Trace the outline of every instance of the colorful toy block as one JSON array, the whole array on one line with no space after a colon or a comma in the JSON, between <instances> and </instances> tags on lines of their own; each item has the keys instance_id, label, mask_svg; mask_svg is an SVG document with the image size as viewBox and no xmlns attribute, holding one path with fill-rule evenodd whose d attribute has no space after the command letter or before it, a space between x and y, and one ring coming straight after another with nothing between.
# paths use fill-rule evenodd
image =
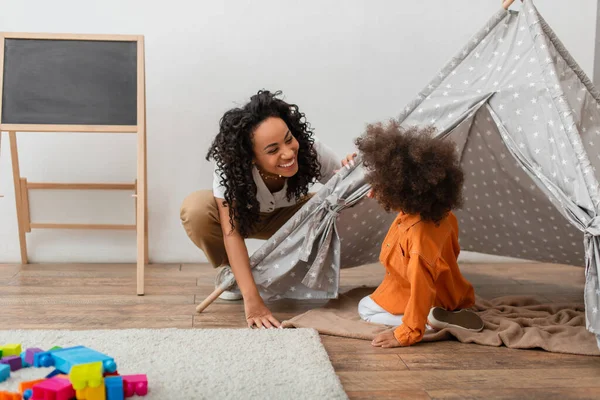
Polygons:
<instances>
[{"instance_id":1,"label":"colorful toy block","mask_svg":"<svg viewBox=\"0 0 600 400\"><path fill-rule=\"evenodd\" d=\"M96 387L91 387L89 386L83 389L76 390L76 396L78 400L106 400L106 389L103 381L100 386Z\"/></svg>"},{"instance_id":2,"label":"colorful toy block","mask_svg":"<svg viewBox=\"0 0 600 400\"><path fill-rule=\"evenodd\" d=\"M145 396L148 391L148 383L146 374L137 374L133 375L122 375L124 388L125 397L132 397L134 394L140 396Z\"/></svg>"},{"instance_id":3,"label":"colorful toy block","mask_svg":"<svg viewBox=\"0 0 600 400\"><path fill-rule=\"evenodd\" d=\"M37 353L43 353L43 350L38 348L29 348L25 350L25 356L24 360L27 364L32 365L34 364L34 355Z\"/></svg>"},{"instance_id":4,"label":"colorful toy block","mask_svg":"<svg viewBox=\"0 0 600 400\"><path fill-rule=\"evenodd\" d=\"M0 360L0 364L6 364L10 365L10 367L11 371L15 371L21 369L22 367L22 361L20 355L10 355L12 356L5 357L1 359Z\"/></svg>"},{"instance_id":5,"label":"colorful toy block","mask_svg":"<svg viewBox=\"0 0 600 400\"><path fill-rule=\"evenodd\" d=\"M123 400L127 397L148 395L148 383L146 374L125 375L121 376L117 370L117 364L112 357L83 346L77 346L65 348L55 346L47 351L37 348L30 348L21 352L21 344L10 344L0 347L0 353L6 356L0 359L0 382L9 378L12 371L26 367L56 367L46 378L19 383L19 393L5 392L0 392L0 400L70 400L74 399L83 400Z\"/></svg>"},{"instance_id":6,"label":"colorful toy block","mask_svg":"<svg viewBox=\"0 0 600 400\"><path fill-rule=\"evenodd\" d=\"M31 367L31 364L27 363L26 359L26 353L24 350L20 355L22 362L22 368L27 368Z\"/></svg>"},{"instance_id":7,"label":"colorful toy block","mask_svg":"<svg viewBox=\"0 0 600 400\"><path fill-rule=\"evenodd\" d=\"M6 380L10 377L10 366L6 364L0 364L0 382L2 382Z\"/></svg>"},{"instance_id":8,"label":"colorful toy block","mask_svg":"<svg viewBox=\"0 0 600 400\"><path fill-rule=\"evenodd\" d=\"M48 352L40 352L34 353L34 359L33 366L36 367L50 367L54 365L54 361L51 355L51 352L47 351Z\"/></svg>"},{"instance_id":9,"label":"colorful toy block","mask_svg":"<svg viewBox=\"0 0 600 400\"><path fill-rule=\"evenodd\" d=\"M45 377L46 379L51 378L60 374L62 374L62 372L60 370L56 369L51 372Z\"/></svg>"},{"instance_id":10,"label":"colorful toy block","mask_svg":"<svg viewBox=\"0 0 600 400\"><path fill-rule=\"evenodd\" d=\"M75 390L67 379L55 378L46 379L41 382L34 385L32 389L33 390L33 394L30 400L46 400L50 399L55 400L69 400L76 396Z\"/></svg>"},{"instance_id":11,"label":"colorful toy block","mask_svg":"<svg viewBox=\"0 0 600 400\"><path fill-rule=\"evenodd\" d=\"M92 363L74 365L70 370L69 375L69 379L75 390L80 390L88 387L95 388L103 384L103 365L101 361Z\"/></svg>"},{"instance_id":12,"label":"colorful toy block","mask_svg":"<svg viewBox=\"0 0 600 400\"><path fill-rule=\"evenodd\" d=\"M102 362L103 371L108 372L116 372L117 366L113 358L84 346L75 346L77 347L66 348L49 352L54 361L53 365L62 372L68 374L70 370L74 365L98 362Z\"/></svg>"},{"instance_id":13,"label":"colorful toy block","mask_svg":"<svg viewBox=\"0 0 600 400\"><path fill-rule=\"evenodd\" d=\"M105 378L106 396L106 400L124 400L124 389L123 378L120 376L109 376Z\"/></svg>"},{"instance_id":14,"label":"colorful toy block","mask_svg":"<svg viewBox=\"0 0 600 400\"><path fill-rule=\"evenodd\" d=\"M0 347L2 351L2 357L20 355L21 351L22 351L21 346L21 344L7 344Z\"/></svg>"},{"instance_id":15,"label":"colorful toy block","mask_svg":"<svg viewBox=\"0 0 600 400\"><path fill-rule=\"evenodd\" d=\"M32 389L34 385L41 382L45 380L46 379L38 379L36 380L28 381L24 381L19 383L19 393L20 391L23 395L28 389Z\"/></svg>"},{"instance_id":16,"label":"colorful toy block","mask_svg":"<svg viewBox=\"0 0 600 400\"><path fill-rule=\"evenodd\" d=\"M20 393L9 392L5 391L0 391L0 400L22 400L22 397Z\"/></svg>"}]
</instances>

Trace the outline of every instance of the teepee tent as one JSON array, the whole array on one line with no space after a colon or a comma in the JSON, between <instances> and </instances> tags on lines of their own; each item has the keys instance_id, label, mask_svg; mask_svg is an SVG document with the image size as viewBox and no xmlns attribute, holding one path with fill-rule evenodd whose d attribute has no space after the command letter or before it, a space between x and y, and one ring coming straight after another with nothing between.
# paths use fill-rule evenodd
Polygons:
<instances>
[{"instance_id":1,"label":"teepee tent","mask_svg":"<svg viewBox=\"0 0 600 400\"><path fill-rule=\"evenodd\" d=\"M555 263L562 263L584 267L587 329L597 335L600 347L600 290L598 272L600 261L600 194L598 181L600 165L600 95L529 0L524 0L521 12L500 10L488 22L397 117L402 125L435 125L440 139L454 141L465 172L464 192L465 206L456 213L460 223L460 245L463 250ZM285 225L251 257L254 278L263 296L270 299L336 298L338 294L340 269L377 261L381 243L395 215L384 212L375 202L365 196L369 189L360 158L352 170L343 169L332 179ZM224 289L235 281L227 268L219 279Z\"/></svg>"}]
</instances>

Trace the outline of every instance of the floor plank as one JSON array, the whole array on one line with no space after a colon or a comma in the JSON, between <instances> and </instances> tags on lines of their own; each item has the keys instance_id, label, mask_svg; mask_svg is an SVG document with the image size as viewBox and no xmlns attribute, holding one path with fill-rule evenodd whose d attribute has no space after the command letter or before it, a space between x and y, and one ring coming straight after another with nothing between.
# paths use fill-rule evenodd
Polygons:
<instances>
[{"instance_id":1,"label":"floor plank","mask_svg":"<svg viewBox=\"0 0 600 400\"><path fill-rule=\"evenodd\" d=\"M338 372L342 383L347 391L402 390L444 390L450 387L461 388L484 387L489 390L506 389L542 389L550 387L575 388L582 387L600 388L599 369L594 367L574 368L556 368L476 370L461 370L393 371L342 371Z\"/></svg>"},{"instance_id":2,"label":"floor plank","mask_svg":"<svg viewBox=\"0 0 600 400\"><path fill-rule=\"evenodd\" d=\"M422 390L416 390L412 391L381 391L359 392L346 392L350 400L394 400L398 399L415 400L430 400L431 398L426 391Z\"/></svg>"},{"instance_id":3,"label":"floor plank","mask_svg":"<svg viewBox=\"0 0 600 400\"><path fill-rule=\"evenodd\" d=\"M424 354L423 353L401 354L400 357L411 371L421 370L440 370L467 369L471 370L484 369L528 369L551 368L557 366L563 368L596 367L600 372L600 357L593 357L551 353L539 350L523 350L507 349L510 351L495 353L493 357L481 357L480 353L463 352L445 353L440 352Z\"/></svg>"},{"instance_id":4,"label":"floor plank","mask_svg":"<svg viewBox=\"0 0 600 400\"><path fill-rule=\"evenodd\" d=\"M364 353L362 354L337 352L330 355L330 359L336 371L401 371L408 370L407 366L403 361L403 359L396 354L387 354L383 353L377 354L372 354Z\"/></svg>"},{"instance_id":5,"label":"floor plank","mask_svg":"<svg viewBox=\"0 0 600 400\"><path fill-rule=\"evenodd\" d=\"M561 388L551 387L549 388L540 388L533 390L523 390L522 388L512 389L496 389L492 391L485 389L454 389L429 391L428 394L432 400L475 400L479 399L504 400L512 400L516 399L523 400L561 400L566 399L581 400L600 399L600 388L595 387L591 388Z\"/></svg>"}]
</instances>

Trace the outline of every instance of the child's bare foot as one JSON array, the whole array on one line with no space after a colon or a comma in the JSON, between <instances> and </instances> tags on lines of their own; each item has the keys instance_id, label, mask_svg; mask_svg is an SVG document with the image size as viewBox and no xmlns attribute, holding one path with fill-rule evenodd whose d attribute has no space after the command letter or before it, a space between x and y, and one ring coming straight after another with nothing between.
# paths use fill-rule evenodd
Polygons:
<instances>
[{"instance_id":1,"label":"child's bare foot","mask_svg":"<svg viewBox=\"0 0 600 400\"><path fill-rule=\"evenodd\" d=\"M451 327L459 328L477 332L483 330L484 326L483 322L479 316L473 312L465 309L456 311L448 311L440 307L432 307L428 317L428 322L431 327L438 330Z\"/></svg>"}]
</instances>

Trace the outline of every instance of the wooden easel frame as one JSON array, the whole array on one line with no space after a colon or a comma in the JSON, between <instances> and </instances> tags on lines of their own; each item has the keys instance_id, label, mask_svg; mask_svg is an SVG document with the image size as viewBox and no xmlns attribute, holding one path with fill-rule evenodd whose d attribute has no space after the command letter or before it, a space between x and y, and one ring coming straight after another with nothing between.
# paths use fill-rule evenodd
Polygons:
<instances>
[{"instance_id":1,"label":"wooden easel frame","mask_svg":"<svg viewBox=\"0 0 600 400\"><path fill-rule=\"evenodd\" d=\"M144 36L138 35L59 34L25 33L0 33L0 132L7 131L9 136L18 225L21 260L22 264L28 264L26 234L33 229L98 229L121 230L136 230L137 260L137 295L144 295L144 278L145 266L148 262L148 211L147 207L146 110ZM137 125L125 126L105 125L48 125L26 124L2 124L2 104L5 39L77 40L124 41L137 42ZM106 133L137 133L137 178L134 184L86 183L33 183L20 176L17 146L17 132L83 132ZM40 189L85 190L134 190L136 221L134 225L33 223L30 218L29 191Z\"/></svg>"}]
</instances>

